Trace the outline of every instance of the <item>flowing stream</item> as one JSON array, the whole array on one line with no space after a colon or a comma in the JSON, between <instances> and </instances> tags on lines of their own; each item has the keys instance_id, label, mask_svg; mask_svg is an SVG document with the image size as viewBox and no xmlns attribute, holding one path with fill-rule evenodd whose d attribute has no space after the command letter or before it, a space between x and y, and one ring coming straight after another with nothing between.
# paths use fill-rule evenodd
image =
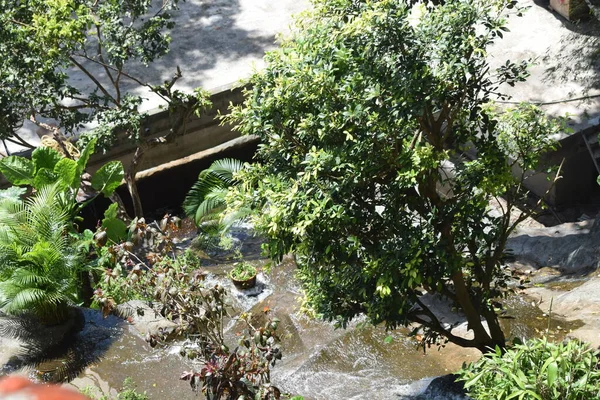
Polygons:
<instances>
[{"instance_id":1,"label":"flowing stream","mask_svg":"<svg viewBox=\"0 0 600 400\"><path fill-rule=\"evenodd\" d=\"M283 359L274 367L272 377L275 385L287 393L302 395L307 400L394 399L417 399L434 377L449 374L459 369L462 363L476 360L480 356L477 351L449 345L442 349L432 348L425 353L417 349L416 342L406 335L406 330L387 332L381 327L375 327L360 319L354 322L346 329L335 329L332 323L311 319L299 312L299 288L294 276L295 264L290 256L268 274L259 274L258 290L242 293L236 290L225 275L231 267L230 263L214 263L206 268L209 273L207 284L218 283L228 288L232 296L232 308L238 312L251 312L259 319L266 307L281 320L279 330ZM114 396L125 377L131 377L141 391L146 391L151 399L198 399L185 382L178 380L181 373L194 367L193 362L178 355L181 343L175 342L168 347L151 349L143 339L129 332L132 328L124 321L112 316L104 320L97 312L87 310L83 312L86 326L71 342L66 352L79 356L78 368L83 371L71 384L79 389L91 387L94 393ZM507 310L502 321L509 336L530 337L541 334L550 326L550 334L559 340L575 325L554 319L549 319L533 304L516 296L506 302ZM49 357L41 365L48 371L66 365L64 354L55 358ZM238 326L234 320L227 327L227 334L233 343ZM266 261L250 254L249 258L259 266L264 266ZM438 400L455 400L453 396L440 396ZM257 252L257 244L247 244L252 251Z\"/></svg>"}]
</instances>

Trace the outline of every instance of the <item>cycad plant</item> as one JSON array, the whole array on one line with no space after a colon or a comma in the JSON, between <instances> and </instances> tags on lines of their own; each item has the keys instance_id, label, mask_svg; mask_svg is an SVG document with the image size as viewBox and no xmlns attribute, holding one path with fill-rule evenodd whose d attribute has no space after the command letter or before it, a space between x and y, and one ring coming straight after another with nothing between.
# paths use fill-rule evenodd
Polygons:
<instances>
[{"instance_id":1,"label":"cycad plant","mask_svg":"<svg viewBox=\"0 0 600 400\"><path fill-rule=\"evenodd\" d=\"M242 210L233 215L225 216L222 221L225 224L219 224L220 214L225 208L226 204L226 196L230 186L238 184L234 174L242 170L244 163L239 160L227 158L218 160L212 163L208 169L204 170L199 174L197 182L192 186L185 199L182 206L186 215L193 219L198 227L213 228L217 226L220 232L235 222L240 220L247 216L248 210ZM214 229L204 229L210 231L214 231Z\"/></svg>"},{"instance_id":2,"label":"cycad plant","mask_svg":"<svg viewBox=\"0 0 600 400\"><path fill-rule=\"evenodd\" d=\"M0 200L0 311L10 314L30 313L38 317L44 323L49 325L63 321L68 316L68 306L77 301L78 270L82 267L82 255L75 245L69 213L69 203L57 183L42 188L30 197L22 201L8 198Z\"/></svg>"}]
</instances>

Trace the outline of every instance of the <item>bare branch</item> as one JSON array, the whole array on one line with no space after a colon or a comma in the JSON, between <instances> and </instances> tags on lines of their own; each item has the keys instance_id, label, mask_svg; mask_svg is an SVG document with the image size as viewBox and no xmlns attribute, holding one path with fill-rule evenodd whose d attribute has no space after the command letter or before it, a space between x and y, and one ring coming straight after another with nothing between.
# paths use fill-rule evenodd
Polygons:
<instances>
[{"instance_id":1,"label":"bare branch","mask_svg":"<svg viewBox=\"0 0 600 400\"><path fill-rule=\"evenodd\" d=\"M116 100L105 88L89 71L72 56L69 56L69 60L75 64L84 74L90 78L102 93L116 104L119 104ZM82 56L87 59L92 60L92 59L86 56Z\"/></svg>"}]
</instances>

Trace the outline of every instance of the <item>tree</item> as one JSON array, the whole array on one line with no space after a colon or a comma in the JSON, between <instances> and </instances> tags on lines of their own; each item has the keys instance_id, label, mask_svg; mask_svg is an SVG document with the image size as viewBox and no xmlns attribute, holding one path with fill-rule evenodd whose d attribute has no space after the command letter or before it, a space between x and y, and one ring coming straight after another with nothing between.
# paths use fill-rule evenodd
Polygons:
<instances>
[{"instance_id":1,"label":"tree","mask_svg":"<svg viewBox=\"0 0 600 400\"><path fill-rule=\"evenodd\" d=\"M91 132L84 134L82 140L84 144L93 137L98 138L98 147L105 150L114 145L120 133L137 145L133 159L126 169L126 180L133 202L135 214L140 217L143 213L135 179L135 175L145 152L151 147L168 142L184 131L187 120L209 103L207 94L199 89L190 94L174 89L174 83L183 76L177 66L173 78L159 85L154 85L129 73L129 68L133 63L149 64L167 52L170 40L166 30L172 27L171 12L176 9L178 0L165 0L154 8L149 0L118 1L114 0L28 0L22 1L0 0L0 138L31 147L19 136L18 131L24 120L29 120L53 132L60 143L59 131L72 135L87 123L95 123L99 126ZM146 136L145 113L138 110L143 97L126 92L123 87L126 82L137 84L162 99L170 117L170 133L162 137L150 138ZM91 88L88 92L75 86L68 76L70 70L79 70L87 79ZM55 121L59 126L46 123L47 119Z\"/></svg>"},{"instance_id":2,"label":"tree","mask_svg":"<svg viewBox=\"0 0 600 400\"><path fill-rule=\"evenodd\" d=\"M256 163L239 172L240 184L228 194L230 211L245 206L258 211L252 218L257 229L269 238L265 248L275 260L290 252L295 253L308 304L328 319L343 325L362 312L374 323L384 323L389 328L416 323L423 328L427 344L441 337L462 346L484 350L506 344L494 307L494 300L501 297L507 287L502 262L507 237L529 213L512 213L524 201L523 182L537 164L540 154L553 146L548 136L559 128L539 110L526 104L501 114L490 103L503 83L511 85L526 78L526 63L507 63L496 71L489 71L486 48L506 30L504 16L509 9L519 13L513 0L454 0L435 6L400 0L361 1L328 0L314 3L314 10L300 19L291 38L266 57L266 70L253 76L243 106L234 107L229 120L244 134L257 134L261 140ZM433 297L445 298L462 312L474 337L469 339L456 335L427 300ZM502 196L499 215L490 213L490 202ZM476 149L477 159L467 156Z\"/></svg>"}]
</instances>

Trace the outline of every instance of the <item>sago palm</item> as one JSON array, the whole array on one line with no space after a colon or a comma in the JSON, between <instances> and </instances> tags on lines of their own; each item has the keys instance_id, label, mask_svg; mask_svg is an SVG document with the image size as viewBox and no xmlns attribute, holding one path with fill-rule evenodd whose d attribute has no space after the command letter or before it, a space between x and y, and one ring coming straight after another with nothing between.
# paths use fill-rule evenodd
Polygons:
<instances>
[{"instance_id":1,"label":"sago palm","mask_svg":"<svg viewBox=\"0 0 600 400\"><path fill-rule=\"evenodd\" d=\"M226 197L229 187L236 184L235 174L243 168L243 162L235 159L226 158L213 162L208 169L204 170L199 174L197 182L192 186L185 199L182 206L185 213L194 220L198 228L204 223L215 223L210 225L218 224L220 213L225 209L226 201ZM248 214L249 210L243 210L235 215L225 216L224 220L226 227L244 218ZM220 228L225 228L221 224Z\"/></svg>"},{"instance_id":2,"label":"sago palm","mask_svg":"<svg viewBox=\"0 0 600 400\"><path fill-rule=\"evenodd\" d=\"M71 225L67 203L60 200L65 197L57 185L50 185L43 188L24 201L17 201L9 199L0 200L0 311L10 314L17 314L25 312L34 314L42 321L49 324L62 321L67 315L68 306L77 300L77 272L81 265L81 257L69 233Z\"/></svg>"}]
</instances>

